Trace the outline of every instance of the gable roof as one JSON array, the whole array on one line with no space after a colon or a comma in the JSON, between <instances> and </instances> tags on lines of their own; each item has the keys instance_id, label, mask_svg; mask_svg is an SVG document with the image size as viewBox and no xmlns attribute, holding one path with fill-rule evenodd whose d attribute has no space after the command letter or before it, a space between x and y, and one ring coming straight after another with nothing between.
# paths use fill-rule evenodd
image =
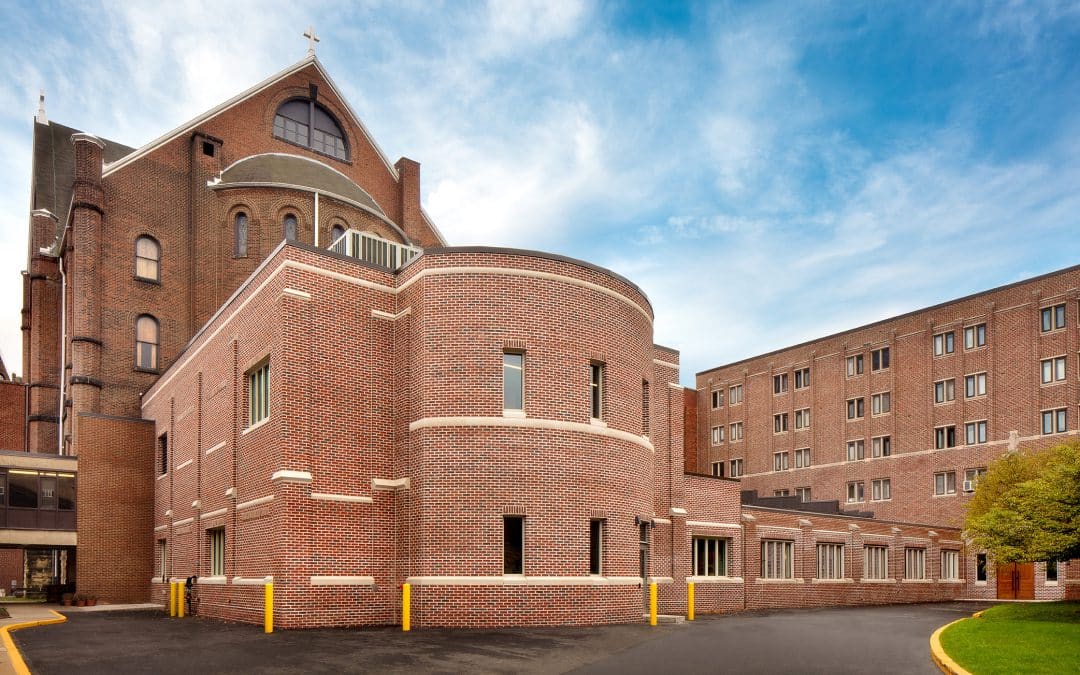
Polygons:
<instances>
[{"instance_id":1,"label":"gable roof","mask_svg":"<svg viewBox=\"0 0 1080 675\"><path fill-rule=\"evenodd\" d=\"M390 174L397 180L399 175L396 169L382 150L317 58L313 56L309 56L300 61L183 124L135 150L129 154L112 162L107 162L103 171L103 177L107 176L179 137L192 131L202 123L239 104L286 78L310 66L314 66L341 103L353 124L359 129L369 144L374 148Z\"/></svg>"}]
</instances>

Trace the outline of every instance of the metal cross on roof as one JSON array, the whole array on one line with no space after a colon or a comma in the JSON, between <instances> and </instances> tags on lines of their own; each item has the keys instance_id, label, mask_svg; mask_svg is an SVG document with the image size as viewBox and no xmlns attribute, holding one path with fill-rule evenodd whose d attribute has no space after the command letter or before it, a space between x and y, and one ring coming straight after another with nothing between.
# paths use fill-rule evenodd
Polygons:
<instances>
[{"instance_id":1,"label":"metal cross on roof","mask_svg":"<svg viewBox=\"0 0 1080 675\"><path fill-rule=\"evenodd\" d=\"M310 26L302 36L308 39L309 43L307 54L309 56L314 56L316 52L316 43L320 41L320 39L315 32L313 26Z\"/></svg>"}]
</instances>

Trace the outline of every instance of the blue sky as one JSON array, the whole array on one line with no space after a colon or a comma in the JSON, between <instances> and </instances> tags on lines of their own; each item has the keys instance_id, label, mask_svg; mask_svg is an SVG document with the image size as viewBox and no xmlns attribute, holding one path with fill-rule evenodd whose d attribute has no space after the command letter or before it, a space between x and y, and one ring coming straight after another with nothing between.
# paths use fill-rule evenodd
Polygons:
<instances>
[{"instance_id":1,"label":"blue sky","mask_svg":"<svg viewBox=\"0 0 1080 675\"><path fill-rule=\"evenodd\" d=\"M46 90L49 119L137 147L305 56L306 41L299 35L312 23L321 37L319 57L392 161L404 155L422 162L422 202L451 244L505 245L558 252L606 266L640 284L654 304L656 341L682 350L684 384L706 368L1080 262L1080 6L1074 3L852 2L703 3L527 1L477 2L259 2L19 2L5 9L7 49L0 55L0 271L0 355L20 372L19 315L29 193L31 126L40 87Z\"/></svg>"}]
</instances>

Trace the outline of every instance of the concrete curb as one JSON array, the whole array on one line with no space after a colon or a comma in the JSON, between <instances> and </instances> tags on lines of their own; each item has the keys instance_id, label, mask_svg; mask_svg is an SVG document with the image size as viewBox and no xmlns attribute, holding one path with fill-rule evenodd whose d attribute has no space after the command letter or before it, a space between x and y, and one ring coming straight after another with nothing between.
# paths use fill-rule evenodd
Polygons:
<instances>
[{"instance_id":1,"label":"concrete curb","mask_svg":"<svg viewBox=\"0 0 1080 675\"><path fill-rule=\"evenodd\" d=\"M942 647L940 639L940 635L948 628L953 625L969 619L964 618L956 620L938 628L932 635L930 639L930 647L932 659L942 672L948 675L971 675L971 673L962 667L949 657ZM983 610L973 614L971 618L978 618L983 614Z\"/></svg>"},{"instance_id":2,"label":"concrete curb","mask_svg":"<svg viewBox=\"0 0 1080 675\"><path fill-rule=\"evenodd\" d=\"M2 641L7 653L7 658L13 671L18 675L31 675L27 666L10 635L11 631L39 626L67 622L67 617L53 610L48 611L57 618L37 620L3 626L0 630L0 641Z\"/></svg>"}]
</instances>

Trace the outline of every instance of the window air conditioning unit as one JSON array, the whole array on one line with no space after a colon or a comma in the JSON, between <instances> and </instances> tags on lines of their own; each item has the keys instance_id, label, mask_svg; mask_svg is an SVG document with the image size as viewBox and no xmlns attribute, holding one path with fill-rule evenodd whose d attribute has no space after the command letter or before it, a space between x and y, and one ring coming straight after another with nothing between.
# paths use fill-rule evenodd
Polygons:
<instances>
[{"instance_id":1,"label":"window air conditioning unit","mask_svg":"<svg viewBox=\"0 0 1080 675\"><path fill-rule=\"evenodd\" d=\"M970 480L963 480L963 492L974 492L974 482Z\"/></svg>"}]
</instances>

